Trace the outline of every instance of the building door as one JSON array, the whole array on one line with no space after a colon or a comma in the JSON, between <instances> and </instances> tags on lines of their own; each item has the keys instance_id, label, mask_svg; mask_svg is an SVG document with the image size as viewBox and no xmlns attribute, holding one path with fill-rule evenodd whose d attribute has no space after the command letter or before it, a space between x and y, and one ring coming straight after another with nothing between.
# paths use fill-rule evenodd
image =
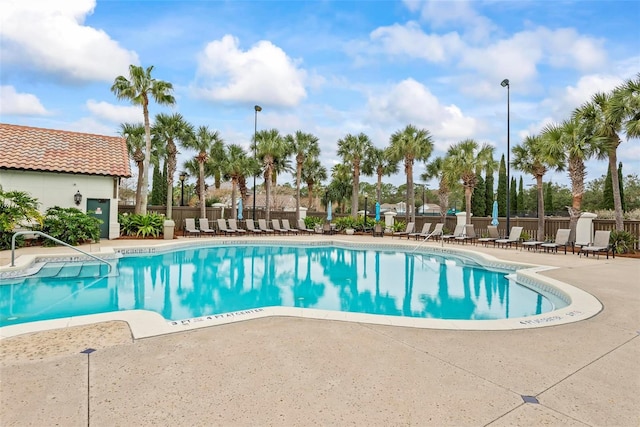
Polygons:
<instances>
[{"instance_id":1,"label":"building door","mask_svg":"<svg viewBox=\"0 0 640 427\"><path fill-rule=\"evenodd\" d=\"M87 210L91 216L95 217L103 221L100 227L100 238L109 239L110 211L110 199L87 199Z\"/></svg>"}]
</instances>

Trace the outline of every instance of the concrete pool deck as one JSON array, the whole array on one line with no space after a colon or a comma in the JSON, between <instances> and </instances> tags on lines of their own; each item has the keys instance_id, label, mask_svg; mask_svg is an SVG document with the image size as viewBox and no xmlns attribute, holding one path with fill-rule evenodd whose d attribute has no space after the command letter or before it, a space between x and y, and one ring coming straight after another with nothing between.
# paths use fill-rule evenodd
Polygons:
<instances>
[{"instance_id":1,"label":"concrete pool deck","mask_svg":"<svg viewBox=\"0 0 640 427\"><path fill-rule=\"evenodd\" d=\"M435 425L511 425L640 426L640 260L627 258L601 259L465 245L469 248L509 261L559 267L539 273L581 288L598 298L605 308L592 318L575 323L528 330L474 331L423 329L287 317L271 317L134 340L125 322L112 322L36 333L0 340L1 366L0 425L87 425L88 419L91 425ZM103 248L161 244L165 241L114 240L82 248L95 253ZM347 241L389 244L391 237L330 236ZM23 248L16 255L53 252L70 253L66 248ZM10 251L0 252L0 267L10 263ZM325 237L283 237L279 239L329 239ZM89 346L98 350L90 355L79 353ZM539 403L525 403L531 396ZM408 241L393 239L394 244ZM184 239L201 242L202 238Z\"/></svg>"}]
</instances>

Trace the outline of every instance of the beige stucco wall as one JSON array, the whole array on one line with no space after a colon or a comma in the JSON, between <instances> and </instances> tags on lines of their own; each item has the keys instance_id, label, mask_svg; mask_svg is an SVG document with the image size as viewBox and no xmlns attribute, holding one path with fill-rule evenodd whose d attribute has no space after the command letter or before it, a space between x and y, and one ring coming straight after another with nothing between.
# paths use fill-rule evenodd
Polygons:
<instances>
[{"instance_id":1,"label":"beige stucco wall","mask_svg":"<svg viewBox=\"0 0 640 427\"><path fill-rule=\"evenodd\" d=\"M0 185L4 191L23 191L28 193L39 201L39 210L44 213L49 207L58 206L66 208L75 207L86 213L87 199L110 199L109 228L109 239L119 238L118 207L117 185L113 182L118 178L101 176L42 172L26 171L0 170ZM82 195L82 203L77 207L74 201L74 195L78 190ZM114 195L114 185L116 190Z\"/></svg>"}]
</instances>

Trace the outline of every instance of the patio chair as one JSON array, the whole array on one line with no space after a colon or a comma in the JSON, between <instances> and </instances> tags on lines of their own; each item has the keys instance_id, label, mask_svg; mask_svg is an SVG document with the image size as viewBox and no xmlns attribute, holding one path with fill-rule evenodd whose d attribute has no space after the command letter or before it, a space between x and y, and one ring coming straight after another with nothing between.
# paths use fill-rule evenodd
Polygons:
<instances>
[{"instance_id":1,"label":"patio chair","mask_svg":"<svg viewBox=\"0 0 640 427\"><path fill-rule=\"evenodd\" d=\"M291 228L290 223L288 219L283 219L282 222L282 228L286 231L292 234L296 234L296 236L299 232L299 230L294 228Z\"/></svg>"},{"instance_id":2,"label":"patio chair","mask_svg":"<svg viewBox=\"0 0 640 427\"><path fill-rule=\"evenodd\" d=\"M437 240L439 240L442 236L443 235L444 223L437 223L434 228L425 239L428 239L432 237Z\"/></svg>"},{"instance_id":3,"label":"patio chair","mask_svg":"<svg viewBox=\"0 0 640 427\"><path fill-rule=\"evenodd\" d=\"M237 226L237 220L235 219L230 218L229 220L228 218L228 223L229 229L235 232L239 235L246 235L247 232L248 231Z\"/></svg>"},{"instance_id":4,"label":"patio chair","mask_svg":"<svg viewBox=\"0 0 640 427\"><path fill-rule=\"evenodd\" d=\"M200 236L200 230L196 228L195 222L195 218L189 218L185 219L185 226L183 232L183 236Z\"/></svg>"},{"instance_id":5,"label":"patio chair","mask_svg":"<svg viewBox=\"0 0 640 427\"><path fill-rule=\"evenodd\" d=\"M567 246L569 245L569 241L570 229L558 229L555 238L554 242L546 242L541 244L540 247L544 249L546 252L553 251L556 253L558 252L558 248L563 247L565 255L567 252Z\"/></svg>"},{"instance_id":6,"label":"patio chair","mask_svg":"<svg viewBox=\"0 0 640 427\"><path fill-rule=\"evenodd\" d=\"M454 229L453 234L443 235L441 237L444 241L448 241L453 240L458 237L460 237L464 235L465 228L465 224L458 224Z\"/></svg>"},{"instance_id":7,"label":"patio chair","mask_svg":"<svg viewBox=\"0 0 640 427\"><path fill-rule=\"evenodd\" d=\"M247 229L247 231L253 234L260 234L264 233L262 230L258 229L255 228L255 224L253 220L251 219L247 219L245 222Z\"/></svg>"},{"instance_id":8,"label":"patio chair","mask_svg":"<svg viewBox=\"0 0 640 427\"><path fill-rule=\"evenodd\" d=\"M517 250L518 243L521 239L521 235L523 227L519 226L519 227L513 226L507 239L497 239L493 241L494 247L497 245L502 245L504 248L508 244L510 248L512 244L515 244Z\"/></svg>"},{"instance_id":9,"label":"patio chair","mask_svg":"<svg viewBox=\"0 0 640 427\"><path fill-rule=\"evenodd\" d=\"M487 226L488 232L488 237L482 237L477 239L477 243L478 242L484 243L485 247L487 246L489 242L492 242L500 238L500 237L497 226L491 225Z\"/></svg>"},{"instance_id":10,"label":"patio chair","mask_svg":"<svg viewBox=\"0 0 640 427\"><path fill-rule=\"evenodd\" d=\"M266 219L258 219L258 223L259 229L266 233L274 233L274 230L267 227Z\"/></svg>"},{"instance_id":11,"label":"patio chair","mask_svg":"<svg viewBox=\"0 0 640 427\"><path fill-rule=\"evenodd\" d=\"M431 227L431 223L424 223L422 229L420 232L414 232L409 234L409 236L413 236L416 240L420 237L427 237L429 233Z\"/></svg>"},{"instance_id":12,"label":"patio chair","mask_svg":"<svg viewBox=\"0 0 640 427\"><path fill-rule=\"evenodd\" d=\"M237 232L227 227L226 220L222 218L218 219L217 220L218 230L226 235L237 234Z\"/></svg>"},{"instance_id":13,"label":"patio chair","mask_svg":"<svg viewBox=\"0 0 640 427\"><path fill-rule=\"evenodd\" d=\"M215 229L210 228L209 224L209 220L206 218L199 218L199 226L200 232L206 235L215 235L216 233Z\"/></svg>"},{"instance_id":14,"label":"patio chair","mask_svg":"<svg viewBox=\"0 0 640 427\"><path fill-rule=\"evenodd\" d=\"M463 235L462 236L458 236L454 238L456 242L462 242L463 244L467 242L474 243L476 242L477 238L473 224L468 224L464 226L465 230Z\"/></svg>"},{"instance_id":15,"label":"patio chair","mask_svg":"<svg viewBox=\"0 0 640 427\"><path fill-rule=\"evenodd\" d=\"M590 253L597 254L599 259L599 254L603 252L606 254L607 260L610 251L614 259L615 257L615 252L612 245L610 243L610 238L611 230L597 230L594 235L593 244L589 246L583 246L578 254L584 253L586 257Z\"/></svg>"},{"instance_id":16,"label":"patio chair","mask_svg":"<svg viewBox=\"0 0 640 427\"><path fill-rule=\"evenodd\" d=\"M384 230L382 226L382 224L376 223L378 224L374 224L372 231L372 236L374 237L378 236L380 237L384 237Z\"/></svg>"},{"instance_id":17,"label":"patio chair","mask_svg":"<svg viewBox=\"0 0 640 427\"><path fill-rule=\"evenodd\" d=\"M335 233L335 229L332 227L330 223L326 222L323 225L323 234L327 234L332 235Z\"/></svg>"},{"instance_id":18,"label":"patio chair","mask_svg":"<svg viewBox=\"0 0 640 427\"><path fill-rule=\"evenodd\" d=\"M405 231L401 231L392 233L392 237L398 236L397 237L401 238L406 235L408 240L409 238L409 234L413 232L415 228L415 224L414 222L411 222L407 223Z\"/></svg>"},{"instance_id":19,"label":"patio chair","mask_svg":"<svg viewBox=\"0 0 640 427\"><path fill-rule=\"evenodd\" d=\"M307 228L305 223L304 220L305 219L299 219L298 222L298 230L305 233L311 234L315 232L313 229Z\"/></svg>"},{"instance_id":20,"label":"patio chair","mask_svg":"<svg viewBox=\"0 0 640 427\"><path fill-rule=\"evenodd\" d=\"M272 229L279 234L283 234L287 233L287 230L283 229L280 225L280 223L279 219L272 219Z\"/></svg>"}]
</instances>

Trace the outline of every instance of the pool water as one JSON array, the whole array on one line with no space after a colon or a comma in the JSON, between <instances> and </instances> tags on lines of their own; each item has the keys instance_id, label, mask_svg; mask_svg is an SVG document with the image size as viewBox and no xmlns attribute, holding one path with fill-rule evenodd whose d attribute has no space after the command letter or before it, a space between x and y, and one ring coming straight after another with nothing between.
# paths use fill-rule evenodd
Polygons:
<instances>
[{"instance_id":1,"label":"pool water","mask_svg":"<svg viewBox=\"0 0 640 427\"><path fill-rule=\"evenodd\" d=\"M155 311L169 321L271 306L288 306L384 315L463 320L483 320L522 317L544 313L555 309L547 298L506 278L504 271L487 270L466 259L419 253L349 249L330 246L310 247L270 246L222 246L178 250L152 255L124 256L118 260L113 273L105 277L107 265L94 263L48 263L37 275L24 278L3 280L0 289L0 326L50 319L123 310L141 309Z\"/></svg>"}]
</instances>

